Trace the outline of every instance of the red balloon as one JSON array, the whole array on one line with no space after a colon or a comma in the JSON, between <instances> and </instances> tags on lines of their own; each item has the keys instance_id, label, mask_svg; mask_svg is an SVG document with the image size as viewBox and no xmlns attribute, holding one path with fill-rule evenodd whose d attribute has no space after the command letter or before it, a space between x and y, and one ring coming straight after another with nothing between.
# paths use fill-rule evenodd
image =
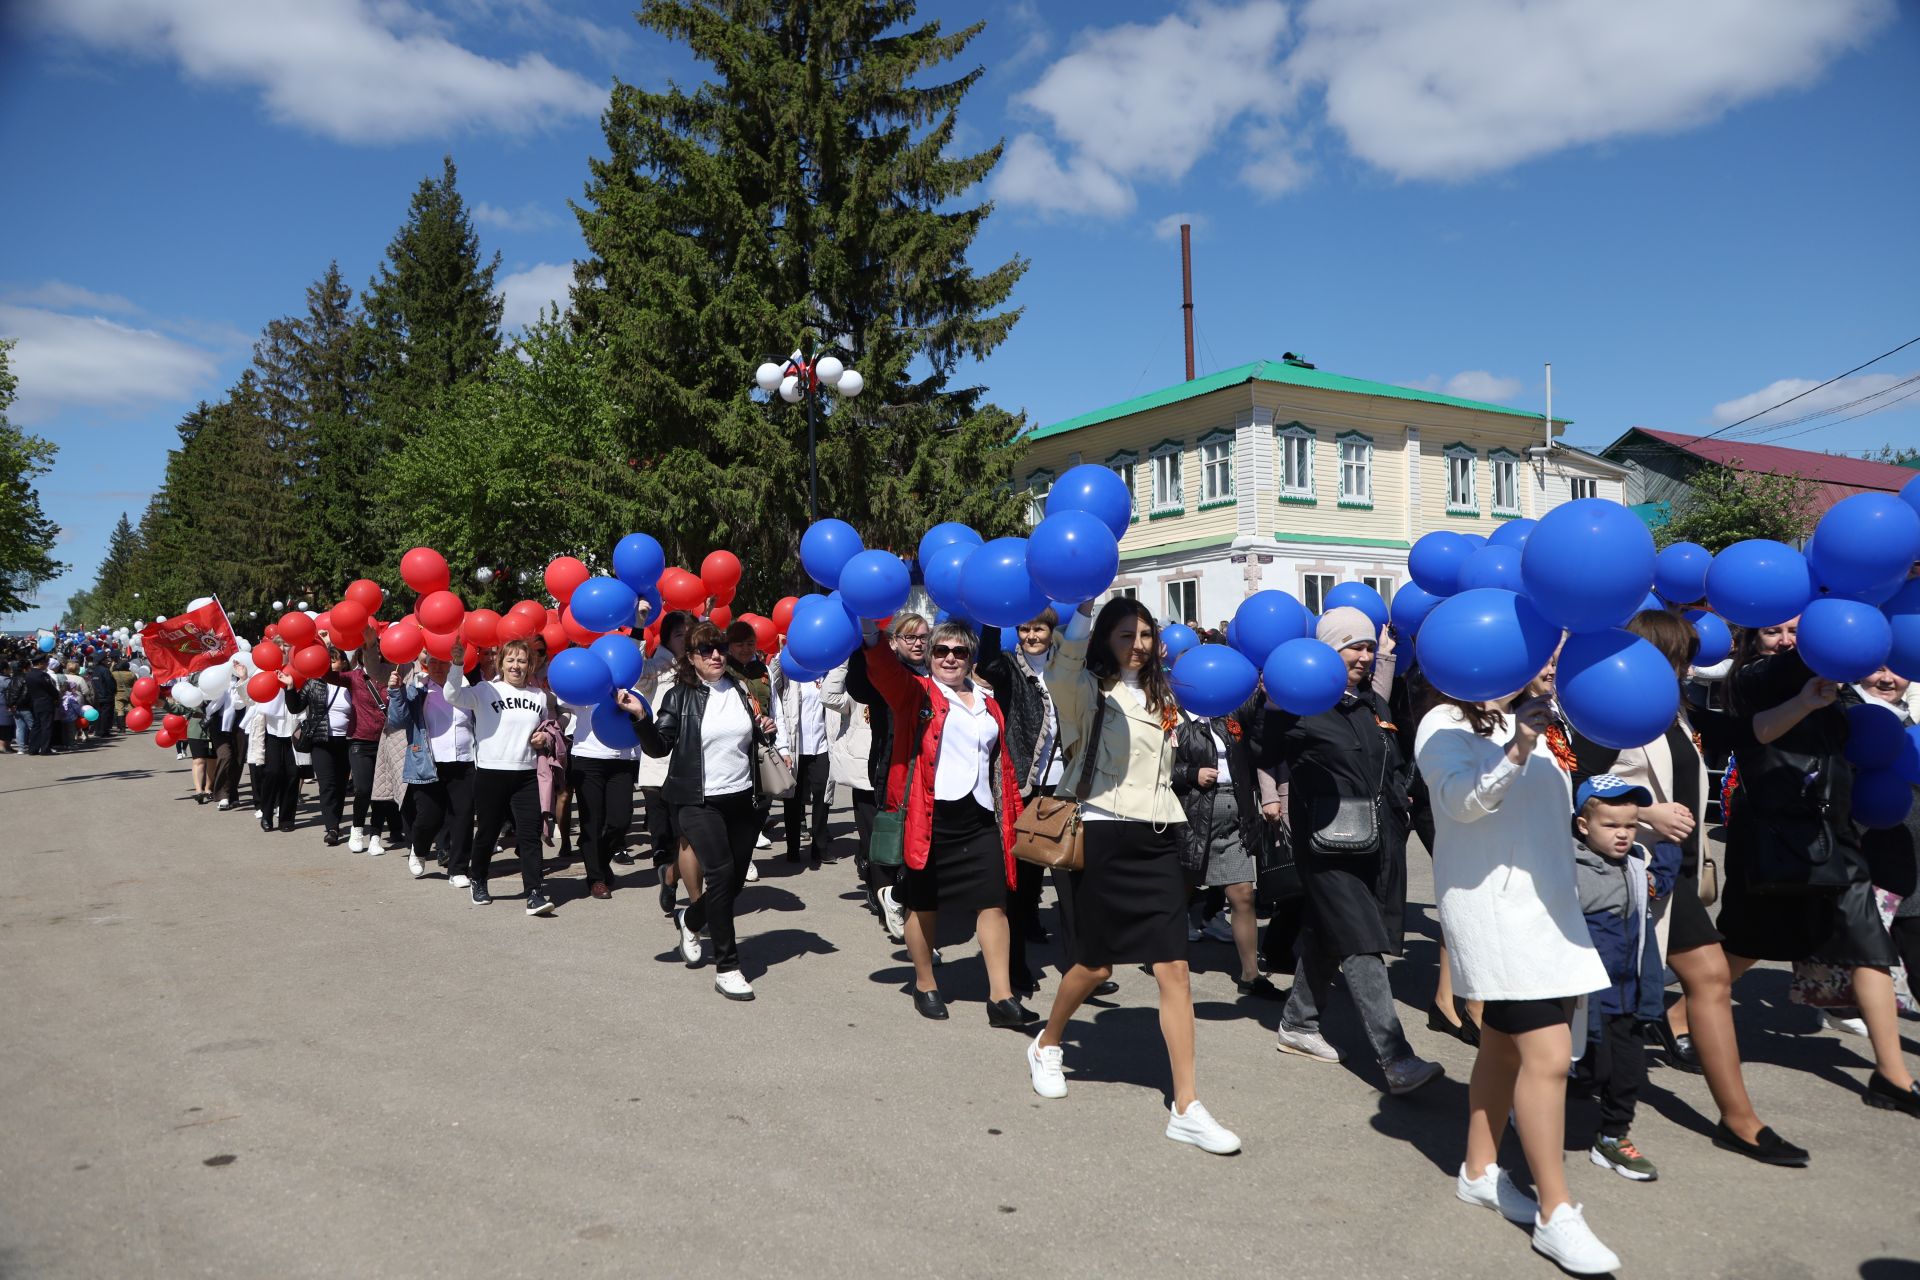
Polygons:
<instances>
[{"instance_id":1,"label":"red balloon","mask_svg":"<svg viewBox=\"0 0 1920 1280\"><path fill-rule=\"evenodd\" d=\"M569 647L571 641L562 623L556 618L545 625L541 632L549 656Z\"/></svg>"},{"instance_id":2,"label":"red balloon","mask_svg":"<svg viewBox=\"0 0 1920 1280\"><path fill-rule=\"evenodd\" d=\"M771 620L777 634L784 636L789 628L793 612L797 602L797 597L790 596L782 598L772 609Z\"/></svg>"},{"instance_id":3,"label":"red balloon","mask_svg":"<svg viewBox=\"0 0 1920 1280\"><path fill-rule=\"evenodd\" d=\"M728 627L733 619L732 609L725 605L716 605L709 614L709 620L715 626L724 630Z\"/></svg>"},{"instance_id":4,"label":"red balloon","mask_svg":"<svg viewBox=\"0 0 1920 1280\"><path fill-rule=\"evenodd\" d=\"M742 578L742 567L738 557L728 550L715 550L707 555L702 562L699 575L711 595L731 594Z\"/></svg>"},{"instance_id":5,"label":"red balloon","mask_svg":"<svg viewBox=\"0 0 1920 1280\"><path fill-rule=\"evenodd\" d=\"M446 560L435 550L425 547L416 547L405 554L400 561L401 577L408 587L418 594L424 595L447 589L450 583L450 573Z\"/></svg>"},{"instance_id":6,"label":"red balloon","mask_svg":"<svg viewBox=\"0 0 1920 1280\"><path fill-rule=\"evenodd\" d=\"M281 686L276 673L271 671L261 671L250 677L246 687L248 696L254 703L266 703L271 701L281 692Z\"/></svg>"},{"instance_id":7,"label":"red balloon","mask_svg":"<svg viewBox=\"0 0 1920 1280\"><path fill-rule=\"evenodd\" d=\"M171 735L176 739L183 737L187 731L187 719L184 715L176 714L166 714L162 721L163 731Z\"/></svg>"},{"instance_id":8,"label":"red balloon","mask_svg":"<svg viewBox=\"0 0 1920 1280\"><path fill-rule=\"evenodd\" d=\"M519 615L525 618L536 632L543 627L547 620L547 611L543 606L532 600L522 600L515 603L508 611L508 615Z\"/></svg>"},{"instance_id":9,"label":"red balloon","mask_svg":"<svg viewBox=\"0 0 1920 1280\"><path fill-rule=\"evenodd\" d=\"M270 641L278 639L280 634L277 624L269 623L264 629L264 638Z\"/></svg>"},{"instance_id":10,"label":"red balloon","mask_svg":"<svg viewBox=\"0 0 1920 1280\"><path fill-rule=\"evenodd\" d=\"M278 624L281 638L285 640L296 650L313 644L318 632L318 628L314 620L305 613L297 610L290 611L283 615Z\"/></svg>"},{"instance_id":11,"label":"red balloon","mask_svg":"<svg viewBox=\"0 0 1920 1280\"><path fill-rule=\"evenodd\" d=\"M322 617L327 620L322 626L333 637L336 647L343 649L359 648L358 638L365 631L369 618L369 611L362 603L350 598L341 601Z\"/></svg>"},{"instance_id":12,"label":"red balloon","mask_svg":"<svg viewBox=\"0 0 1920 1280\"><path fill-rule=\"evenodd\" d=\"M587 629L575 619L569 607L561 612L561 625L567 636L574 644L584 647L590 645L604 633Z\"/></svg>"},{"instance_id":13,"label":"red balloon","mask_svg":"<svg viewBox=\"0 0 1920 1280\"><path fill-rule=\"evenodd\" d=\"M417 603L415 614L421 626L428 631L450 635L459 630L466 615L465 607L459 596L447 590L439 590L423 596Z\"/></svg>"},{"instance_id":14,"label":"red balloon","mask_svg":"<svg viewBox=\"0 0 1920 1280\"><path fill-rule=\"evenodd\" d=\"M396 664L411 662L419 656L424 644L424 634L421 628L414 623L402 621L389 627L381 634L379 644L380 652L387 661Z\"/></svg>"},{"instance_id":15,"label":"red balloon","mask_svg":"<svg viewBox=\"0 0 1920 1280\"><path fill-rule=\"evenodd\" d=\"M589 568L580 560L571 556L560 556L550 562L544 573L545 585L553 598L563 604L569 602L573 591L591 575Z\"/></svg>"},{"instance_id":16,"label":"red balloon","mask_svg":"<svg viewBox=\"0 0 1920 1280\"><path fill-rule=\"evenodd\" d=\"M252 647L251 656L254 664L260 671L267 672L276 671L284 665L285 654L280 646L269 641L264 641Z\"/></svg>"},{"instance_id":17,"label":"red balloon","mask_svg":"<svg viewBox=\"0 0 1920 1280\"><path fill-rule=\"evenodd\" d=\"M291 666L293 671L309 680L318 679L326 675L330 669L331 659L326 646L319 644L311 644L296 650L292 655Z\"/></svg>"},{"instance_id":18,"label":"red balloon","mask_svg":"<svg viewBox=\"0 0 1920 1280\"><path fill-rule=\"evenodd\" d=\"M528 638L540 629L525 613L510 610L508 614L501 617L497 627L497 634L500 644Z\"/></svg>"},{"instance_id":19,"label":"red balloon","mask_svg":"<svg viewBox=\"0 0 1920 1280\"><path fill-rule=\"evenodd\" d=\"M657 588L667 608L697 612L702 611L708 597L708 589L700 578L680 568L670 566L662 573Z\"/></svg>"},{"instance_id":20,"label":"red balloon","mask_svg":"<svg viewBox=\"0 0 1920 1280\"><path fill-rule=\"evenodd\" d=\"M353 601L363 606L369 616L378 612L384 600L384 592L376 582L368 579L359 579L350 584L344 593L344 599Z\"/></svg>"},{"instance_id":21,"label":"red balloon","mask_svg":"<svg viewBox=\"0 0 1920 1280\"><path fill-rule=\"evenodd\" d=\"M155 737L154 741L156 746L163 748L170 748L174 746L177 740L173 735L162 729Z\"/></svg>"},{"instance_id":22,"label":"red balloon","mask_svg":"<svg viewBox=\"0 0 1920 1280\"><path fill-rule=\"evenodd\" d=\"M757 614L743 614L742 620L747 621L754 631L756 639L756 647L763 651L770 651L779 633L772 620Z\"/></svg>"},{"instance_id":23,"label":"red balloon","mask_svg":"<svg viewBox=\"0 0 1920 1280\"><path fill-rule=\"evenodd\" d=\"M144 706L135 706L128 711L125 722L128 730L132 732L143 732L151 726L153 719L151 708Z\"/></svg>"},{"instance_id":24,"label":"red balloon","mask_svg":"<svg viewBox=\"0 0 1920 1280\"><path fill-rule=\"evenodd\" d=\"M158 682L150 677L142 677L135 680L130 691L131 700L137 705L149 707L157 700L160 691Z\"/></svg>"},{"instance_id":25,"label":"red balloon","mask_svg":"<svg viewBox=\"0 0 1920 1280\"><path fill-rule=\"evenodd\" d=\"M727 587L722 591L713 593L712 598L713 603L719 605L729 605L733 602L736 592L736 587Z\"/></svg>"},{"instance_id":26,"label":"red balloon","mask_svg":"<svg viewBox=\"0 0 1920 1280\"><path fill-rule=\"evenodd\" d=\"M319 611L314 619L314 623L318 632L327 633L332 630L332 610Z\"/></svg>"},{"instance_id":27,"label":"red balloon","mask_svg":"<svg viewBox=\"0 0 1920 1280\"><path fill-rule=\"evenodd\" d=\"M440 633L424 629L421 634L424 648L429 655L442 661L451 661L453 646L460 637L451 633ZM469 641L468 646L469 651L473 651L475 647Z\"/></svg>"},{"instance_id":28,"label":"red balloon","mask_svg":"<svg viewBox=\"0 0 1920 1280\"><path fill-rule=\"evenodd\" d=\"M488 649L497 647L501 642L499 635L500 615L490 609L477 609L466 614L461 629L462 634L468 645Z\"/></svg>"}]
</instances>

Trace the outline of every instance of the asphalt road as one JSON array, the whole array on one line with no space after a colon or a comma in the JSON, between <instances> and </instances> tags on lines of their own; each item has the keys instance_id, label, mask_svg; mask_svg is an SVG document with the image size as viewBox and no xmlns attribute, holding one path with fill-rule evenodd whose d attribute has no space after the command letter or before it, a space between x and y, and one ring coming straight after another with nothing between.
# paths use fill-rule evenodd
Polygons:
<instances>
[{"instance_id":1,"label":"asphalt road","mask_svg":"<svg viewBox=\"0 0 1920 1280\"><path fill-rule=\"evenodd\" d=\"M193 805L185 765L141 738L52 758L0 757L0 1275L66 1277L616 1276L1110 1276L1552 1277L1520 1230L1453 1199L1472 1051L1424 1028L1434 960L1427 859L1412 857L1413 934L1392 978L1415 1049L1445 1063L1449 1077L1404 1100L1382 1096L1373 1064L1329 1066L1273 1052L1278 1007L1237 1004L1226 946L1195 945L1201 1099L1245 1140L1243 1155L1220 1159L1162 1138L1168 1085L1149 977L1127 970L1119 997L1075 1022L1067 1054L1070 1097L1045 1103L1028 1088L1021 1034L986 1027L984 978L971 942L946 948L951 1022L918 1019L904 993L911 968L858 903L850 860L797 872L775 854L743 897L743 959L760 999L730 1004L679 963L647 869L633 869L609 903L586 899L578 865L558 876L558 916L529 920L513 897L476 909L438 877L411 881L401 856L372 859L321 846L317 828L263 836L250 813ZM1863 1107L1864 1043L1818 1030L1812 1013L1786 1003L1784 972L1766 968L1743 982L1738 1013L1751 1087L1767 1120L1815 1153L1809 1171L1766 1169L1710 1147L1711 1104L1700 1078L1656 1068L1634 1133L1661 1180L1633 1185L1586 1161L1594 1105L1575 1104L1566 1167L1591 1222L1635 1276L1890 1279L1920 1274L1920 1121ZM1365 1042L1338 995L1328 1034L1362 1060ZM495 888L519 892L503 857Z\"/></svg>"}]
</instances>

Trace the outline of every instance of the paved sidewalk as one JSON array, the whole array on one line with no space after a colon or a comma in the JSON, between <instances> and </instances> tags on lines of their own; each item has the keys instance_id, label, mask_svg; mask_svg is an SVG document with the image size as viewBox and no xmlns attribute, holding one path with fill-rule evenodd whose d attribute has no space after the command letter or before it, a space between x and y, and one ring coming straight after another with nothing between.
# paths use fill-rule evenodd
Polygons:
<instances>
[{"instance_id":1,"label":"paved sidewalk","mask_svg":"<svg viewBox=\"0 0 1920 1280\"><path fill-rule=\"evenodd\" d=\"M509 857L495 862L497 903L477 909L436 875L415 883L398 854L374 859L322 847L309 800L298 833L262 835L250 810L220 814L189 799L186 766L141 737L47 759L0 757L0 1277L515 1276L1554 1277L1519 1230L1453 1199L1472 1051L1425 1030L1434 959L1427 859L1410 858L1418 920L1392 980L1415 1049L1446 1063L1448 1078L1405 1100L1383 1097L1373 1065L1329 1066L1273 1052L1277 1007L1236 1003L1227 946L1195 945L1201 1098L1247 1145L1227 1160L1164 1140L1166 1074L1149 977L1128 969L1116 1000L1080 1017L1067 1051L1070 1097L1043 1103L1028 1087L1021 1034L986 1027L984 978L971 942L953 941L942 976L953 1020L921 1021L904 993L911 969L859 904L850 859L799 872L773 851L743 896L742 956L760 999L734 1005L678 962L646 868L625 876L610 903L587 899L578 864L560 875L557 917L526 918ZM1818 1031L1811 1013L1785 1003L1785 972L1767 968L1743 982L1738 1018L1762 1115L1815 1153L1810 1171L1767 1169L1712 1149L1702 1080L1656 1068L1634 1136L1662 1170L1657 1184L1631 1184L1588 1163L1593 1104L1575 1106L1567 1171L1591 1222L1635 1277L1892 1277L1920 1275L1920 1122L1862 1106L1865 1042ZM1338 995L1328 1034L1361 1058L1365 1043Z\"/></svg>"}]
</instances>

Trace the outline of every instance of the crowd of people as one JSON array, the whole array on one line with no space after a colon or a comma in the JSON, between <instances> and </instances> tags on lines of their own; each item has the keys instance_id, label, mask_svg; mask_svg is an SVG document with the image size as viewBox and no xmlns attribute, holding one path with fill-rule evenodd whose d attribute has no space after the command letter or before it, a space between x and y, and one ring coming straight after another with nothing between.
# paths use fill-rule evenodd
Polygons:
<instances>
[{"instance_id":1,"label":"crowd of people","mask_svg":"<svg viewBox=\"0 0 1920 1280\"><path fill-rule=\"evenodd\" d=\"M1366 1054L1387 1094L1410 1094L1444 1073L1410 1047L1388 981L1389 962L1403 952L1410 836L1430 852L1443 951L1427 1025L1476 1047L1457 1197L1531 1227L1533 1247L1578 1275L1619 1266L1571 1198L1562 1163L1570 1091L1597 1095L1601 1121L1587 1148L1594 1164L1641 1183L1659 1175L1632 1129L1650 1052L1705 1079L1716 1108L1715 1146L1774 1167L1806 1167L1811 1155L1766 1124L1743 1076L1731 994L1757 961L1793 962L1793 995L1872 1045L1867 1103L1920 1118L1897 1023L1920 950L1920 809L1895 828L1864 830L1847 813L1849 707L1876 705L1913 724L1917 690L1889 669L1846 687L1818 678L1796 654L1793 623L1742 632L1727 663L1698 668L1698 633L1676 611L1642 611L1628 626L1669 659L1682 708L1663 736L1627 751L1585 740L1557 708L1553 663L1509 697L1474 703L1440 694L1400 661L1394 634L1355 608L1328 609L1314 632L1346 665L1347 691L1331 711L1298 717L1255 695L1231 715L1196 719L1176 705L1156 617L1122 596L1062 617L1049 608L1008 635L903 609L824 677L790 678L750 626L667 612L639 679L606 706L571 706L548 690L542 637L395 666L370 645L331 653L327 675L302 683L283 666L271 700L252 701L244 663L220 696L180 704L196 799L222 810L252 808L263 833L296 832L309 779L321 840L359 855L402 855L412 877L448 883L476 907L491 905L495 853L512 850L527 915L555 912L553 869L581 861L589 900L609 899L642 847L686 967L710 967L720 996L753 1001L735 910L780 811L785 858L817 868L828 855L828 788L845 788L856 827L854 870L876 923L912 958L911 1004L922 1018L948 1020L935 927L943 916L970 922L986 977L988 1025L1025 1030L1029 1086L1043 1099L1067 1096L1069 1027L1082 1005L1137 967L1152 977L1172 1083L1165 1136L1223 1155L1242 1143L1200 1100L1189 950L1204 938L1232 947L1239 995L1279 1004L1278 1050L1320 1064ZM58 752L123 722L133 670L109 649L90 660L31 651L9 660L0 737L11 751ZM1046 870L1013 854L1023 808L1058 797L1076 801L1082 864L1051 875L1062 964L1049 1009L1038 1011ZM1773 864L1794 856L1833 864L1831 892L1781 893ZM1322 1026L1339 980L1364 1042L1337 1046ZM1507 1125L1516 1128L1532 1191L1496 1162ZM1715 804L1724 815L1724 854L1707 837ZM1730 778L1715 797L1710 762Z\"/></svg>"}]
</instances>

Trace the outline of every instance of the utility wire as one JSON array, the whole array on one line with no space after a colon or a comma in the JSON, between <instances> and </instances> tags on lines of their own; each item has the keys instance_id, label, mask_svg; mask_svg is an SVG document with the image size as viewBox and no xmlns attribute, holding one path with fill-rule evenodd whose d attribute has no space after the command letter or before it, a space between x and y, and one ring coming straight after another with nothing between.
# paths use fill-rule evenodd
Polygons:
<instances>
[{"instance_id":1,"label":"utility wire","mask_svg":"<svg viewBox=\"0 0 1920 1280\"><path fill-rule=\"evenodd\" d=\"M1820 423L1784 438L1792 438L1863 417L1890 407L1900 402L1920 394L1920 385L1904 394L1860 412L1831 422Z\"/></svg>"},{"instance_id":2,"label":"utility wire","mask_svg":"<svg viewBox=\"0 0 1920 1280\"><path fill-rule=\"evenodd\" d=\"M1792 418L1751 428L1738 438L1745 440L1758 440L1764 436L1854 408L1920 382L1920 373L1886 386L1879 390L1843 403Z\"/></svg>"},{"instance_id":3,"label":"utility wire","mask_svg":"<svg viewBox=\"0 0 1920 1280\"><path fill-rule=\"evenodd\" d=\"M1919 335L1890 350L1848 370L1765 409L1729 424L1700 439L1711 439L1795 401L1864 369L1906 348L1920 342Z\"/></svg>"}]
</instances>

